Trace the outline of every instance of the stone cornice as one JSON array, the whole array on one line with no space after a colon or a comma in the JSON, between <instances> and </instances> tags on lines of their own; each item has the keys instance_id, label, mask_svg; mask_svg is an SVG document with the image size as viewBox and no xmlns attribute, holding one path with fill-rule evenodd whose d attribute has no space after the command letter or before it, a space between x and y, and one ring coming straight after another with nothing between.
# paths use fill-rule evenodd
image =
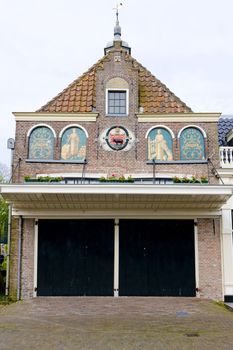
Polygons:
<instances>
[{"instance_id":1,"label":"stone cornice","mask_svg":"<svg viewBox=\"0 0 233 350\"><path fill-rule=\"evenodd\" d=\"M97 117L98 117L98 113L50 113L30 112L13 112L16 121L35 121L39 122L46 121L63 121L78 122L82 121L87 122L95 122Z\"/></svg>"},{"instance_id":2,"label":"stone cornice","mask_svg":"<svg viewBox=\"0 0 233 350\"><path fill-rule=\"evenodd\" d=\"M189 122L187 123L194 122L214 122L216 123L221 115L221 113L217 112L219 113L176 113L170 114L166 113L160 114L136 114L137 118L138 118L138 122L143 123L160 122L158 123L165 122Z\"/></svg>"}]
</instances>

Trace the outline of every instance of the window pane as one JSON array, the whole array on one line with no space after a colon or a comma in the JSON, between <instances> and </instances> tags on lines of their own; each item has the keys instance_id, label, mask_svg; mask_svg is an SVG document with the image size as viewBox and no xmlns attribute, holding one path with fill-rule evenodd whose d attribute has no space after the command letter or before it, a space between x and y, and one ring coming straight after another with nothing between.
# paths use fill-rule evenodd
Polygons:
<instances>
[{"instance_id":1,"label":"window pane","mask_svg":"<svg viewBox=\"0 0 233 350\"><path fill-rule=\"evenodd\" d=\"M109 114L114 114L114 107L109 107Z\"/></svg>"},{"instance_id":2,"label":"window pane","mask_svg":"<svg viewBox=\"0 0 233 350\"><path fill-rule=\"evenodd\" d=\"M124 91L109 91L108 94L108 113L111 114L126 114L126 92Z\"/></svg>"}]
</instances>

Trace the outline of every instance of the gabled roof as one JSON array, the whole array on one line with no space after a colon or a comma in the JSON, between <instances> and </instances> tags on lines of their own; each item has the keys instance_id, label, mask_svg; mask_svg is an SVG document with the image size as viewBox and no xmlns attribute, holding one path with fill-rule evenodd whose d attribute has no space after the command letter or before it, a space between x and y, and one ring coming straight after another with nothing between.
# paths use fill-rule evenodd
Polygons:
<instances>
[{"instance_id":1,"label":"gabled roof","mask_svg":"<svg viewBox=\"0 0 233 350\"><path fill-rule=\"evenodd\" d=\"M82 112L92 112L96 105L96 74L97 70L103 68L103 64L110 59L110 53L108 53L80 77L74 81L60 93L36 112ZM126 60L132 61L132 67L136 68L138 69L139 87L139 106L143 107L143 113L187 113L192 111L189 107L176 96L162 83L144 67L129 55L127 55Z\"/></svg>"}]
</instances>

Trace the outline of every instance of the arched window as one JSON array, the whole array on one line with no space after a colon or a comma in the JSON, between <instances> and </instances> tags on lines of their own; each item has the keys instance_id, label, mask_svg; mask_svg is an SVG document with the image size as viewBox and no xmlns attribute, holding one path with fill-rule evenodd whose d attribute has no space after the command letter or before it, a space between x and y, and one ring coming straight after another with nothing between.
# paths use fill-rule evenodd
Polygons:
<instances>
[{"instance_id":1,"label":"arched window","mask_svg":"<svg viewBox=\"0 0 233 350\"><path fill-rule=\"evenodd\" d=\"M106 115L111 116L127 116L129 111L128 100L129 89L129 85L127 81L122 78L118 77L117 77L110 79L106 84Z\"/></svg>"},{"instance_id":2,"label":"arched window","mask_svg":"<svg viewBox=\"0 0 233 350\"><path fill-rule=\"evenodd\" d=\"M48 127L44 126L40 126L35 128L31 131L31 132L29 136L29 159L42 159L49 160L53 159L54 151L54 134L52 130Z\"/></svg>"},{"instance_id":3,"label":"arched window","mask_svg":"<svg viewBox=\"0 0 233 350\"><path fill-rule=\"evenodd\" d=\"M62 135L61 140L61 159L66 160L83 161L86 157L86 146L87 140L86 133L81 128L73 126L65 130Z\"/></svg>"},{"instance_id":4,"label":"arched window","mask_svg":"<svg viewBox=\"0 0 233 350\"><path fill-rule=\"evenodd\" d=\"M161 161L168 161L173 160L173 146L172 137L170 131L167 130L167 128L161 127L156 127L149 131L147 140L148 144L148 160L153 160L153 159Z\"/></svg>"},{"instance_id":5,"label":"arched window","mask_svg":"<svg viewBox=\"0 0 233 350\"><path fill-rule=\"evenodd\" d=\"M180 137L180 159L183 160L204 160L205 158L205 143L203 134L199 128L191 127L187 127L181 132Z\"/></svg>"}]
</instances>

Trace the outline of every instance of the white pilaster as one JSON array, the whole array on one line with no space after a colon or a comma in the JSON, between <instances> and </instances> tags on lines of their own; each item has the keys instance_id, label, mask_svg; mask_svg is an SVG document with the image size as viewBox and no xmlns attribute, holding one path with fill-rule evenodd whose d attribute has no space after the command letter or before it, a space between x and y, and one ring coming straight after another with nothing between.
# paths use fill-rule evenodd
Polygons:
<instances>
[{"instance_id":1,"label":"white pilaster","mask_svg":"<svg viewBox=\"0 0 233 350\"><path fill-rule=\"evenodd\" d=\"M118 297L119 295L119 219L115 219L114 234L114 297Z\"/></svg>"},{"instance_id":2,"label":"white pilaster","mask_svg":"<svg viewBox=\"0 0 233 350\"><path fill-rule=\"evenodd\" d=\"M38 262L38 221L36 218L35 223L34 240L34 285L33 296L36 297L37 295L37 280Z\"/></svg>"},{"instance_id":3,"label":"white pilaster","mask_svg":"<svg viewBox=\"0 0 233 350\"><path fill-rule=\"evenodd\" d=\"M194 240L195 258L195 272L196 288L197 288L196 295L198 297L200 297L199 286L199 258L198 241L198 232L197 219L195 219L194 222Z\"/></svg>"},{"instance_id":4,"label":"white pilaster","mask_svg":"<svg viewBox=\"0 0 233 350\"><path fill-rule=\"evenodd\" d=\"M232 232L232 219L231 210L230 206L227 205L223 207L222 212L222 253L223 271L224 295L229 295L233 296L233 255Z\"/></svg>"}]
</instances>

